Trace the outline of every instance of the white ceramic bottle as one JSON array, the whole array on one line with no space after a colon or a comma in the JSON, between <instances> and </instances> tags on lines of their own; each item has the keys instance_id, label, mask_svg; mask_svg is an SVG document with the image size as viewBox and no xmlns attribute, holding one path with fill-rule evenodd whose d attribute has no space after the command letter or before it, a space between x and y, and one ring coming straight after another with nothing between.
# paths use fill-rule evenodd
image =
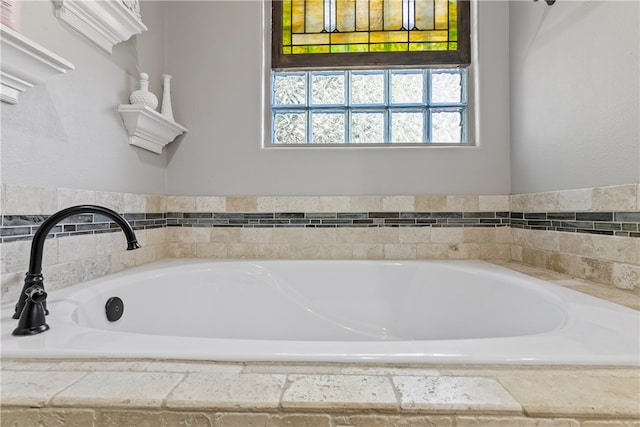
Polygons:
<instances>
[{"instance_id":1,"label":"white ceramic bottle","mask_svg":"<svg viewBox=\"0 0 640 427\"><path fill-rule=\"evenodd\" d=\"M140 73L140 89L132 92L129 99L131 104L140 104L148 106L155 110L158 105L158 99L153 93L149 91L149 78L148 74L144 73Z\"/></svg>"}]
</instances>

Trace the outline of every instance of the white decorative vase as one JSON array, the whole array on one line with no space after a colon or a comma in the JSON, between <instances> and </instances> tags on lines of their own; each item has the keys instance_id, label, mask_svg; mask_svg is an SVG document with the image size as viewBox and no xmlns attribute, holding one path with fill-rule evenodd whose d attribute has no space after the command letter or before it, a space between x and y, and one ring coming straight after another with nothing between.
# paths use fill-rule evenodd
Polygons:
<instances>
[{"instance_id":1,"label":"white decorative vase","mask_svg":"<svg viewBox=\"0 0 640 427\"><path fill-rule=\"evenodd\" d=\"M149 78L148 74L144 73L140 73L140 89L132 92L129 99L131 104L140 104L145 105L155 110L158 105L158 99L153 93L148 90L149 86Z\"/></svg>"},{"instance_id":2,"label":"white decorative vase","mask_svg":"<svg viewBox=\"0 0 640 427\"><path fill-rule=\"evenodd\" d=\"M161 114L166 118L171 121L175 122L172 110L170 88L170 81L173 76L166 74L162 74L163 82L163 94L161 108Z\"/></svg>"}]
</instances>

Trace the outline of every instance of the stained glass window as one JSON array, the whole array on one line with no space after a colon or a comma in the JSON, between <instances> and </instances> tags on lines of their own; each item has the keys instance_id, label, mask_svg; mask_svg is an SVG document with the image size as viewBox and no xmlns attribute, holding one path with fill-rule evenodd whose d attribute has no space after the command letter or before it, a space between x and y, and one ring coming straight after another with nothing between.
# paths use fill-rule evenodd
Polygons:
<instances>
[{"instance_id":1,"label":"stained glass window","mask_svg":"<svg viewBox=\"0 0 640 427\"><path fill-rule=\"evenodd\" d=\"M470 62L469 0L274 0L272 6L272 68L278 69L326 67L399 66L467 66Z\"/></svg>"}]
</instances>

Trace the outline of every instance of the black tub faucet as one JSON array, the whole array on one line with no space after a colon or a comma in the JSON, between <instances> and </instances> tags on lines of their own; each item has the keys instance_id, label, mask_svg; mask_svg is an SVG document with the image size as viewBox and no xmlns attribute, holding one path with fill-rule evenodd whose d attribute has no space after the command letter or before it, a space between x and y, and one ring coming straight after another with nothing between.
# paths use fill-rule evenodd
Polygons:
<instances>
[{"instance_id":1,"label":"black tub faucet","mask_svg":"<svg viewBox=\"0 0 640 427\"><path fill-rule=\"evenodd\" d=\"M79 205L64 209L48 217L39 227L35 233L32 242L30 255L29 268L26 274L23 288L15 308L13 319L20 319L17 329L13 331L12 335L32 335L43 332L49 329L44 317L48 312L46 308L46 293L44 287L44 279L42 273L42 264L44 244L50 231L57 223L66 218L77 214L88 213L100 214L110 218L120 227L126 236L127 242L127 250L133 250L140 247L133 229L125 219L113 210L101 206L91 205Z\"/></svg>"}]
</instances>

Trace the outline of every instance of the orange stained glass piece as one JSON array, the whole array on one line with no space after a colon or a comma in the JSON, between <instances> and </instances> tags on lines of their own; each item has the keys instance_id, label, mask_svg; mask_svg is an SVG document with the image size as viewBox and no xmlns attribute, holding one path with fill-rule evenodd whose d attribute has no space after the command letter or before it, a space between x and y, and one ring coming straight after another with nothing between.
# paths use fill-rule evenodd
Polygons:
<instances>
[{"instance_id":1,"label":"orange stained glass piece","mask_svg":"<svg viewBox=\"0 0 640 427\"><path fill-rule=\"evenodd\" d=\"M283 54L298 54L340 52L380 52L450 50L457 48L457 27L458 5L457 0L417 0L413 2L400 0L283 0L282 15L283 30ZM404 28L403 17L405 23L409 22L409 28Z\"/></svg>"}]
</instances>

